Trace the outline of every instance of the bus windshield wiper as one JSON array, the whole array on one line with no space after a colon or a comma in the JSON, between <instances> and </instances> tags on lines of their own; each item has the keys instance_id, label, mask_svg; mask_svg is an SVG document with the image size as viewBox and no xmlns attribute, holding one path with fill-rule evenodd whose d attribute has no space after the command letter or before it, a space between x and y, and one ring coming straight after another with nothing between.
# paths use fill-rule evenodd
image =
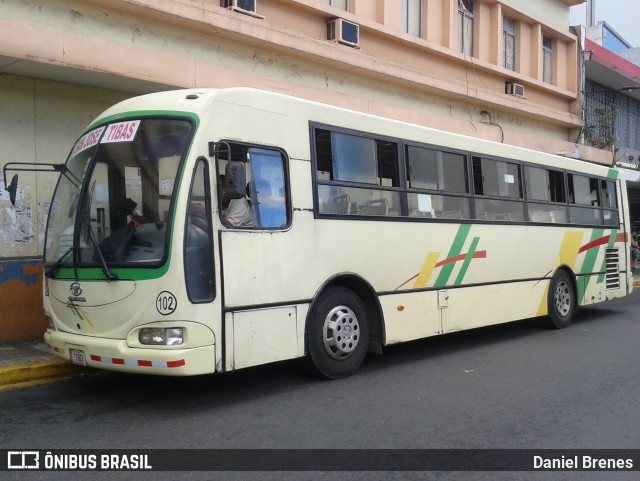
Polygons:
<instances>
[{"instance_id":1,"label":"bus windshield wiper","mask_svg":"<svg viewBox=\"0 0 640 481\"><path fill-rule=\"evenodd\" d=\"M45 277L50 278L54 276L56 272L64 261L74 249L73 245L45 272Z\"/></svg>"},{"instance_id":2,"label":"bus windshield wiper","mask_svg":"<svg viewBox=\"0 0 640 481\"><path fill-rule=\"evenodd\" d=\"M90 208L92 202L95 186L95 180L90 191L89 198L87 202L87 207L83 211L79 226L83 226L86 221L87 229L87 236L93 247L95 253L98 259L99 263L107 281L119 280L119 275L111 273L111 272L101 251L93 230L91 225Z\"/></svg>"},{"instance_id":3,"label":"bus windshield wiper","mask_svg":"<svg viewBox=\"0 0 640 481\"><path fill-rule=\"evenodd\" d=\"M119 280L119 276L116 274L111 273L111 272L101 251L99 245L97 241L92 227L90 223L90 219L88 219L87 227L88 231L88 236L94 248L94 252L95 252L97 256L102 270L104 274L107 281Z\"/></svg>"}]
</instances>

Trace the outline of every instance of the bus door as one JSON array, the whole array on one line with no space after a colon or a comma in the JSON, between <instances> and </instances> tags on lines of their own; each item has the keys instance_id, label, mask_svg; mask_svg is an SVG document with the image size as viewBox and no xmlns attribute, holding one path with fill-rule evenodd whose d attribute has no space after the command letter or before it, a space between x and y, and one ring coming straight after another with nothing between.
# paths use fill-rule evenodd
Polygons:
<instances>
[{"instance_id":1,"label":"bus door","mask_svg":"<svg viewBox=\"0 0 640 481\"><path fill-rule=\"evenodd\" d=\"M222 299L225 369L232 370L270 362L295 358L304 354L304 347L300 333L303 327L304 315L299 306L284 305L291 301L290 283L285 266L286 253L290 250L291 236L286 232L290 222L290 200L287 176L288 163L286 154L279 149L258 147L237 143L220 143L227 146L217 154L218 186L223 188L224 195L219 195L218 206L222 226L220 236Z\"/></svg>"}]
</instances>

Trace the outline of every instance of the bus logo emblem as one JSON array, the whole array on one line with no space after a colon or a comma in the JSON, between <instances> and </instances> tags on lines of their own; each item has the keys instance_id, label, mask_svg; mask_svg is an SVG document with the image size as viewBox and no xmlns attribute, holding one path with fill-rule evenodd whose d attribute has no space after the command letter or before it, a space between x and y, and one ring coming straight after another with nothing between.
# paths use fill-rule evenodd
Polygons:
<instances>
[{"instance_id":1,"label":"bus logo emblem","mask_svg":"<svg viewBox=\"0 0 640 481\"><path fill-rule=\"evenodd\" d=\"M82 285L78 282L74 282L70 285L70 289L72 296L77 297L81 295L83 291Z\"/></svg>"}]
</instances>

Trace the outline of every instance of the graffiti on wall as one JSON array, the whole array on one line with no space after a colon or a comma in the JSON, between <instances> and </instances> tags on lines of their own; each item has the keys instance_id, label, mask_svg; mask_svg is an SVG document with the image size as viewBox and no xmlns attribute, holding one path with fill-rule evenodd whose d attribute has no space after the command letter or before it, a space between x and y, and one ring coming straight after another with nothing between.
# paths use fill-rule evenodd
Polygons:
<instances>
[{"instance_id":1,"label":"graffiti on wall","mask_svg":"<svg viewBox=\"0 0 640 481\"><path fill-rule=\"evenodd\" d=\"M13 206L4 206L0 215L0 236L4 244L14 247L21 244L34 242L35 238L32 219L32 210L31 205L19 205Z\"/></svg>"},{"instance_id":2,"label":"graffiti on wall","mask_svg":"<svg viewBox=\"0 0 640 481\"><path fill-rule=\"evenodd\" d=\"M36 227L35 222L39 221L40 211L34 213L32 205L25 198L25 190L30 191L30 185L18 186L16 198L16 205L11 205L9 198L9 194L4 188L4 178L0 173L0 245L4 248L15 248L14 255L33 255L37 253L30 249L26 252L21 248L35 246L38 241L36 238Z\"/></svg>"}]
</instances>

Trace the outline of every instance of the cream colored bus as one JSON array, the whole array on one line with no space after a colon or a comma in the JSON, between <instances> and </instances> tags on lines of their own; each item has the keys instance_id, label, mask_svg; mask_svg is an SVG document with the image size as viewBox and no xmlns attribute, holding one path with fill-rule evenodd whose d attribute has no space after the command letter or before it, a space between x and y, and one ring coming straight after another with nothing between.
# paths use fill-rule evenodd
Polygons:
<instances>
[{"instance_id":1,"label":"cream colored bus","mask_svg":"<svg viewBox=\"0 0 640 481\"><path fill-rule=\"evenodd\" d=\"M190 375L230 371L266 363L305 357L316 371L329 379L350 375L359 368L367 352L381 352L386 345L473 328L539 316L556 328L568 326L577 307L623 296L631 292L629 215L624 179L614 169L368 115L259 90L234 88L175 91L147 95L121 102L98 117L72 148L55 189L46 234L44 307L49 321L45 341L57 355L78 364L111 370L164 375Z\"/></svg>"}]
</instances>

